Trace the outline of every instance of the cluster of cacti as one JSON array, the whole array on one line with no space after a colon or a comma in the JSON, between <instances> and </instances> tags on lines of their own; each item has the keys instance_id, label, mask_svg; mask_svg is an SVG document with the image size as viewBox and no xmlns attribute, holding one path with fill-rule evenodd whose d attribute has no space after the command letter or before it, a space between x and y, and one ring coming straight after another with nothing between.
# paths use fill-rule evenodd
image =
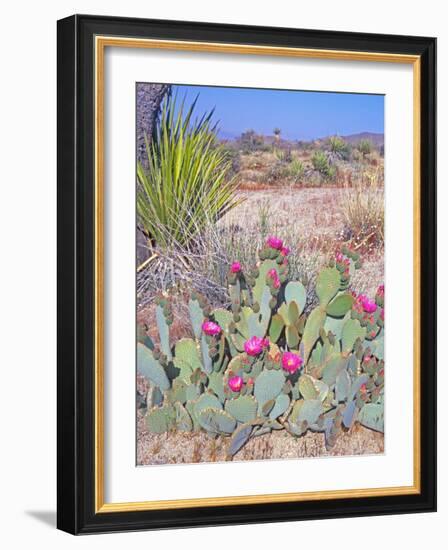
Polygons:
<instances>
[{"instance_id":1,"label":"cluster of cacti","mask_svg":"<svg viewBox=\"0 0 448 550\"><path fill-rule=\"evenodd\" d=\"M230 436L229 456L233 456L252 437L283 429L297 438L309 430L325 433L326 448L332 448L341 430L350 428L356 420L372 430L383 431L384 415L383 401L384 383L383 339L384 329L384 286L379 287L374 300L349 291L350 277L361 265L360 255L344 247L319 274L316 281L317 307L307 311L307 293L300 281L288 281L288 250L279 238L269 237L265 245L259 252L259 264L245 274L238 261L231 265L228 278L231 309L211 309L202 295L193 292L188 303L194 338L182 338L171 347L169 334L172 317L168 298L158 297L156 315L161 346L155 346L141 326L138 339L138 371L150 381L151 389L147 397L146 423L150 431L160 433L175 429L182 431L204 430L212 436Z\"/></svg>"}]
</instances>

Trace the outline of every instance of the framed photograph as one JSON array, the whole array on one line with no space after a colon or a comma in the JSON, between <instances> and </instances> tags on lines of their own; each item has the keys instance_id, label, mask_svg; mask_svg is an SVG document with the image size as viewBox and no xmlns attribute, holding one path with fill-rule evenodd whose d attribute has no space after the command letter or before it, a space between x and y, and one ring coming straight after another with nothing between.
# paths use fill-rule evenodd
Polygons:
<instances>
[{"instance_id":1,"label":"framed photograph","mask_svg":"<svg viewBox=\"0 0 448 550\"><path fill-rule=\"evenodd\" d=\"M435 108L436 40L431 38L74 15L58 22L58 528L74 534L435 511L436 507L436 255Z\"/></svg>"}]
</instances>

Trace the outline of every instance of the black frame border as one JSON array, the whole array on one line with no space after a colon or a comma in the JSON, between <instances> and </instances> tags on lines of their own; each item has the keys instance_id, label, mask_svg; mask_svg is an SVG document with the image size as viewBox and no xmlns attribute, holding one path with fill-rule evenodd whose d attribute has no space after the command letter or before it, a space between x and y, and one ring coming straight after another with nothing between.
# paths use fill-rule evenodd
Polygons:
<instances>
[{"instance_id":1,"label":"black frame border","mask_svg":"<svg viewBox=\"0 0 448 550\"><path fill-rule=\"evenodd\" d=\"M58 298L57 449L57 525L59 529L75 534L287 521L436 511L436 38L263 27L80 15L75 15L58 21L57 69L58 73L57 95L58 261L57 266ZM94 346L94 188L94 101L94 35L210 42L416 55L421 58L421 176L420 180L421 214L421 488L420 494L326 500L145 511L95 513Z\"/></svg>"}]
</instances>

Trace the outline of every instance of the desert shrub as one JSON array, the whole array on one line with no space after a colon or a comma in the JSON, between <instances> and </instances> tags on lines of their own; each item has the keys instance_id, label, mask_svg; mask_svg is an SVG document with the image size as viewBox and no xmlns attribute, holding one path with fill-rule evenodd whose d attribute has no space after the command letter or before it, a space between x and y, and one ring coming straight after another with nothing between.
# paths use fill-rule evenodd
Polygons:
<instances>
[{"instance_id":1,"label":"desert shrub","mask_svg":"<svg viewBox=\"0 0 448 550\"><path fill-rule=\"evenodd\" d=\"M258 134L253 130L249 129L241 134L240 138L238 140L239 145L243 153L248 153L256 151L260 151L269 150L269 146L265 144L264 137Z\"/></svg>"},{"instance_id":2,"label":"desert shrub","mask_svg":"<svg viewBox=\"0 0 448 550\"><path fill-rule=\"evenodd\" d=\"M273 183L275 184L287 179L289 175L289 167L287 163L278 161L271 166L267 174L267 179L269 183Z\"/></svg>"},{"instance_id":3,"label":"desert shrub","mask_svg":"<svg viewBox=\"0 0 448 550\"><path fill-rule=\"evenodd\" d=\"M383 187L379 185L376 179L372 176L366 181L365 177L363 182L358 182L350 188L343 190L344 198L342 205L342 213L344 226L343 233L343 238L352 242L356 247L369 252L379 246L383 246L384 242L384 194Z\"/></svg>"},{"instance_id":4,"label":"desert shrub","mask_svg":"<svg viewBox=\"0 0 448 550\"><path fill-rule=\"evenodd\" d=\"M334 178L336 174L336 170L334 166L330 165L329 161L326 154L321 151L316 151L313 155L311 159L312 164L314 169L322 175L325 179L330 180Z\"/></svg>"},{"instance_id":5,"label":"desert shrub","mask_svg":"<svg viewBox=\"0 0 448 550\"><path fill-rule=\"evenodd\" d=\"M360 140L357 146L357 148L364 158L365 157L372 152L373 148L373 145L371 141L367 139L362 139L364 140Z\"/></svg>"},{"instance_id":6,"label":"desert shrub","mask_svg":"<svg viewBox=\"0 0 448 550\"><path fill-rule=\"evenodd\" d=\"M163 103L161 115L151 142L147 144L147 169L139 161L137 171L138 181L137 208L139 221L150 239L159 247L168 247L174 242L181 246L193 242L204 226L211 220L217 220L236 205L238 201L234 193L236 186L235 180L228 177L230 165L223 147L217 141L216 130L211 121L213 112L206 113L194 123L192 118L194 113L196 100L185 114L182 106L178 107L175 98L169 96Z\"/></svg>"},{"instance_id":7,"label":"desert shrub","mask_svg":"<svg viewBox=\"0 0 448 550\"><path fill-rule=\"evenodd\" d=\"M301 180L304 174L305 170L303 162L298 159L293 159L289 165L288 169L289 175L295 183L296 183Z\"/></svg>"},{"instance_id":8,"label":"desert shrub","mask_svg":"<svg viewBox=\"0 0 448 550\"><path fill-rule=\"evenodd\" d=\"M174 317L172 305L166 296L159 296L156 303L156 319L159 335L157 344L149 337L144 326L138 327L137 370L150 382L145 420L149 432L161 433L177 430L185 432L203 431L211 437L219 435L229 438L228 457L232 457L253 437L276 430L284 430L293 437L301 437L309 431L324 433L327 450L334 446L340 433L357 422L370 429L382 432L384 428L384 287L380 287L373 298L348 292L351 274L361 267L359 255L349 250L340 252L317 274L315 287L318 303L308 314L304 313L308 293L302 283L290 277L287 250L280 238L270 236L259 252L259 262L246 272L238 261L227 266L227 278L232 301L230 307L213 309L201 293L192 292L188 302L193 337L170 341L170 329Z\"/></svg>"},{"instance_id":9,"label":"desert shrub","mask_svg":"<svg viewBox=\"0 0 448 550\"><path fill-rule=\"evenodd\" d=\"M326 145L327 149L330 153L335 159L348 160L350 157L350 146L343 139L338 136L333 136L329 138L329 139Z\"/></svg>"}]
</instances>

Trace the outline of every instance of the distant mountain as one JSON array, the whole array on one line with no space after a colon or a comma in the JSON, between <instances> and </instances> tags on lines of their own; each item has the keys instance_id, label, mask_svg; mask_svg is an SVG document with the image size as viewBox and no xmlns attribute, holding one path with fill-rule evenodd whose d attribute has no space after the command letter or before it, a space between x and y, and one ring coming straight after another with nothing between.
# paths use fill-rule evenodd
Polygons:
<instances>
[{"instance_id":1,"label":"distant mountain","mask_svg":"<svg viewBox=\"0 0 448 550\"><path fill-rule=\"evenodd\" d=\"M358 143L362 140L369 140L376 146L380 146L384 145L384 133L362 132L361 133L353 134L345 136L340 137L347 142L353 145Z\"/></svg>"}]
</instances>

